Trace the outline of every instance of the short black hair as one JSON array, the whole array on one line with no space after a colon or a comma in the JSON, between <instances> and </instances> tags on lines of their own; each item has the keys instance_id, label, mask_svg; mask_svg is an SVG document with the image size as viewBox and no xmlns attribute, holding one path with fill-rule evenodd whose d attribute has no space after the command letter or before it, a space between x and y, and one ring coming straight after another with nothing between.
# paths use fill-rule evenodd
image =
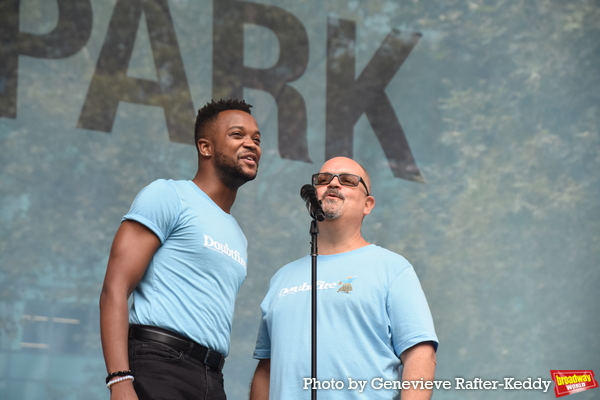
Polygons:
<instances>
[{"instance_id":1,"label":"short black hair","mask_svg":"<svg viewBox=\"0 0 600 400\"><path fill-rule=\"evenodd\" d=\"M220 112L230 110L239 110L251 114L251 109L252 105L246 103L245 100L230 99L226 100L221 99L216 102L212 100L199 110L197 116L195 124L195 134L194 138L196 147L199 139L206 137L205 128L217 119L217 117Z\"/></svg>"}]
</instances>

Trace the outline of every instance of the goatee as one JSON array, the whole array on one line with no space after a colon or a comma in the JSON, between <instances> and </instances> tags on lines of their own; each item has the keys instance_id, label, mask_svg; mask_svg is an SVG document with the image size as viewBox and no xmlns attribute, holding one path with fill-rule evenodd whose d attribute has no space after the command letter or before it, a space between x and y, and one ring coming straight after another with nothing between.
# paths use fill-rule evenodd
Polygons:
<instances>
[{"instance_id":1,"label":"goatee","mask_svg":"<svg viewBox=\"0 0 600 400\"><path fill-rule=\"evenodd\" d=\"M340 217L342 209L342 204L338 200L342 200L346 197L339 191L335 189L328 189L324 194L321 200L321 202L324 213L326 219L335 219ZM339 198L337 200L326 197L330 194L334 195Z\"/></svg>"}]
</instances>

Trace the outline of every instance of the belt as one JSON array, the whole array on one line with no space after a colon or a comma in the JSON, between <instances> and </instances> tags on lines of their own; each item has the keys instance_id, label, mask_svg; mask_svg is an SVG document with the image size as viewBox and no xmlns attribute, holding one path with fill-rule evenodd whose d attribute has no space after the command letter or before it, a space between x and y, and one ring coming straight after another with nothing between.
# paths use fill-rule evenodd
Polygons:
<instances>
[{"instance_id":1,"label":"belt","mask_svg":"<svg viewBox=\"0 0 600 400\"><path fill-rule=\"evenodd\" d=\"M220 371L223 367L225 360L223 355L216 351L201 345L177 333L158 327L143 325L131 325L129 329L129 338L154 341L167 345L181 351L207 365Z\"/></svg>"}]
</instances>

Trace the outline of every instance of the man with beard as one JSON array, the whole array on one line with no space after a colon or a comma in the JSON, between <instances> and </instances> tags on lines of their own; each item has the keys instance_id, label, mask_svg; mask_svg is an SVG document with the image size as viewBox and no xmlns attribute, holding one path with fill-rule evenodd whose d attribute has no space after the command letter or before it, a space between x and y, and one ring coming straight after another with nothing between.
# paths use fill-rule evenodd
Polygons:
<instances>
[{"instance_id":1,"label":"man with beard","mask_svg":"<svg viewBox=\"0 0 600 400\"><path fill-rule=\"evenodd\" d=\"M250 113L250 105L236 99L209 103L198 112L195 128L195 141L198 154L198 171L191 181L156 180L138 194L116 233L111 250L100 300L100 322L103 351L108 372L106 382L111 391L111 399L226 399L221 370L228 351L235 298L246 276L247 240L230 212L239 187L256 176L261 153L259 128ZM133 302L129 311L127 300L133 291Z\"/></svg>"},{"instance_id":2,"label":"man with beard","mask_svg":"<svg viewBox=\"0 0 600 400\"><path fill-rule=\"evenodd\" d=\"M367 242L361 235L362 222L375 206L375 200L371 195L370 179L365 169L353 160L342 156L327 161L312 178L326 218L319 225L317 287L317 382L311 381L311 286L311 256L306 256L281 268L271 280L269 290L261 306L262 316L254 357L260 359L251 386L250 400L283 399L310 399L313 386L318 390L318 399L398 399L400 379L418 384L401 391L401 399L430 399L432 391L424 384L434 378L437 340L429 308L414 269L402 256ZM339 289L340 283L346 283L347 287Z\"/></svg>"}]
</instances>

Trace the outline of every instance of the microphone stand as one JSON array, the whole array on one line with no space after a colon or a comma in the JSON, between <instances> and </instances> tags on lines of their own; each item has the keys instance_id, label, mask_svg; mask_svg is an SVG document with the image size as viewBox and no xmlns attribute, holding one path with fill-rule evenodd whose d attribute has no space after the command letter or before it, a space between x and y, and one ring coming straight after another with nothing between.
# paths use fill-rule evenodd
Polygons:
<instances>
[{"instance_id":1,"label":"microphone stand","mask_svg":"<svg viewBox=\"0 0 600 400\"><path fill-rule=\"evenodd\" d=\"M316 384L317 366L317 258L318 254L317 243L317 236L319 235L319 231L316 218L312 218L310 230L311 238L311 264L312 268L311 285L311 377L312 379L311 400L317 400Z\"/></svg>"},{"instance_id":2,"label":"microphone stand","mask_svg":"<svg viewBox=\"0 0 600 400\"><path fill-rule=\"evenodd\" d=\"M310 230L311 238L311 254L312 266L311 289L311 368L311 379L312 383L311 394L311 399L316 400L317 396L316 389L317 361L317 258L318 254L317 245L317 237L319 233L317 222L325 220L325 215L318 200L316 191L313 185L307 184L302 187L300 192L301 198L305 201L307 209L312 218Z\"/></svg>"}]
</instances>

